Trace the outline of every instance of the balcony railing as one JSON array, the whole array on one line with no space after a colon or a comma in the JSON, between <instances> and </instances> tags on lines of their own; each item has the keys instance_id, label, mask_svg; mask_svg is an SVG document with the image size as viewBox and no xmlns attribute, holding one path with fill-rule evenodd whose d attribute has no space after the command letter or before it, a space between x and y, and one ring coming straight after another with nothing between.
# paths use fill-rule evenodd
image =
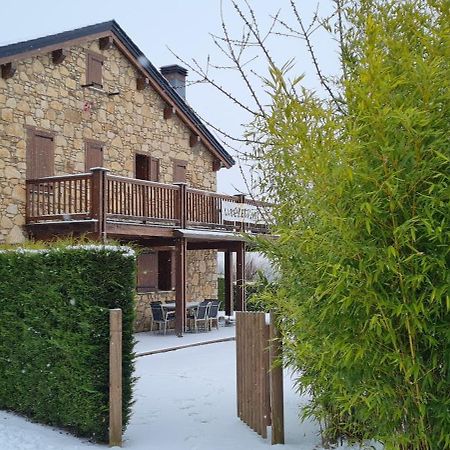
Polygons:
<instances>
[{"instance_id":1,"label":"balcony railing","mask_svg":"<svg viewBox=\"0 0 450 450\"><path fill-rule=\"evenodd\" d=\"M58 176L27 180L26 220L28 224L53 221L70 221L91 219L108 222L138 223L154 226L166 226L176 228L200 228L237 231L245 230L259 232L267 232L267 227L258 211L267 207L258 202L247 200L242 196L229 196L191 188L181 183L172 185L128 178L110 174L104 169L99 168L84 174Z\"/></svg>"}]
</instances>

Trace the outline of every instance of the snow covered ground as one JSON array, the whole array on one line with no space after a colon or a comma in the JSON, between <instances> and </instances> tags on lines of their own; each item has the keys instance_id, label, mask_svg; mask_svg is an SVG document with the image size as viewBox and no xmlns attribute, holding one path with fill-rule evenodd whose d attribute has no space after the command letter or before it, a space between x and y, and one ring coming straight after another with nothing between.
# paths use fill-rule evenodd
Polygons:
<instances>
[{"instance_id":1,"label":"snow covered ground","mask_svg":"<svg viewBox=\"0 0 450 450\"><path fill-rule=\"evenodd\" d=\"M124 448L132 450L256 450L274 448L286 450L321 450L317 424L310 422L298 422L299 405L309 399L300 397L294 392L289 374L285 372L285 417L286 445L270 447L270 440L263 440L236 417L235 352L235 341L229 341L137 358L136 374L139 378L135 393L134 413L124 437ZM67 434L60 430L32 423L13 414L0 411L0 450L73 450L104 449L109 447L93 444ZM137 353L209 340L233 336L235 327L222 327L218 330L206 333L188 334L181 339L173 335L158 336L148 333L137 333ZM358 448L343 446L341 450Z\"/></svg>"}]
</instances>

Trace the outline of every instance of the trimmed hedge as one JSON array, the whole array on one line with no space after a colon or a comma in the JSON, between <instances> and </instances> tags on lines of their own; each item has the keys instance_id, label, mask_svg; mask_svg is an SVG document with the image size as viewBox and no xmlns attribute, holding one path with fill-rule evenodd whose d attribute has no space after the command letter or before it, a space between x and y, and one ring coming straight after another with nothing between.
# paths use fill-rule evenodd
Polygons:
<instances>
[{"instance_id":1,"label":"trimmed hedge","mask_svg":"<svg viewBox=\"0 0 450 450\"><path fill-rule=\"evenodd\" d=\"M123 312L123 407L124 429L129 420L132 401L133 369L133 339L135 268L134 252L126 247L88 245L37 250L0 251L0 408L17 412L41 423L65 427L75 434L106 443L108 436L109 406L109 308L121 308Z\"/></svg>"}]
</instances>

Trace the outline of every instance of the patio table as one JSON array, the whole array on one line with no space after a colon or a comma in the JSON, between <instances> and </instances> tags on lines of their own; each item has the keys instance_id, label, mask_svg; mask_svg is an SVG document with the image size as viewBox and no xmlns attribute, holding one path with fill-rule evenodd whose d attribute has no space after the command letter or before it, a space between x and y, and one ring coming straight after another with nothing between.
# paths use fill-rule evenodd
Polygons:
<instances>
[{"instance_id":1,"label":"patio table","mask_svg":"<svg viewBox=\"0 0 450 450\"><path fill-rule=\"evenodd\" d=\"M167 303L162 303L162 307L168 311L175 311L176 309L176 303L174 302L165 302ZM201 302L189 302L187 303L186 304L186 308L188 311L197 308L200 303Z\"/></svg>"}]
</instances>

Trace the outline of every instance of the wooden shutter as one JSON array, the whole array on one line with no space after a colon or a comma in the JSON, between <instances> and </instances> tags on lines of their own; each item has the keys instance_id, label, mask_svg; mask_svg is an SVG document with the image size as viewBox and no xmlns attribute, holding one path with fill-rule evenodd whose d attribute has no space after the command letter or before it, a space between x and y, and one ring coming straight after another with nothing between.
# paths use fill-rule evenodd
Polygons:
<instances>
[{"instance_id":1,"label":"wooden shutter","mask_svg":"<svg viewBox=\"0 0 450 450\"><path fill-rule=\"evenodd\" d=\"M173 173L174 171L174 182L186 182L186 171L187 163L186 161L178 160L174 160Z\"/></svg>"},{"instance_id":2,"label":"wooden shutter","mask_svg":"<svg viewBox=\"0 0 450 450\"><path fill-rule=\"evenodd\" d=\"M101 87L103 86L103 78L102 74L103 70L103 63L105 58L101 55L95 53L89 52L87 56L86 84L93 84L94 86Z\"/></svg>"},{"instance_id":3,"label":"wooden shutter","mask_svg":"<svg viewBox=\"0 0 450 450\"><path fill-rule=\"evenodd\" d=\"M40 178L54 175L54 137L48 133L30 129L29 131L27 151L27 178L31 179L36 178Z\"/></svg>"},{"instance_id":4,"label":"wooden shutter","mask_svg":"<svg viewBox=\"0 0 450 450\"><path fill-rule=\"evenodd\" d=\"M150 176L150 181L152 181L159 182L160 174L160 166L159 159L151 157L150 158L150 170L149 168Z\"/></svg>"},{"instance_id":5,"label":"wooden shutter","mask_svg":"<svg viewBox=\"0 0 450 450\"><path fill-rule=\"evenodd\" d=\"M159 182L159 169L160 165L159 163L159 159L147 156L148 155L135 154L135 178L145 180Z\"/></svg>"},{"instance_id":6,"label":"wooden shutter","mask_svg":"<svg viewBox=\"0 0 450 450\"><path fill-rule=\"evenodd\" d=\"M158 288L158 253L145 253L138 256L137 263L137 285L138 291L143 291L150 290Z\"/></svg>"},{"instance_id":7,"label":"wooden shutter","mask_svg":"<svg viewBox=\"0 0 450 450\"><path fill-rule=\"evenodd\" d=\"M85 146L86 150L85 155L85 168L88 172L91 168L98 167L103 167L103 152L104 144L98 141L94 141L88 140L90 141L86 141Z\"/></svg>"}]
</instances>

